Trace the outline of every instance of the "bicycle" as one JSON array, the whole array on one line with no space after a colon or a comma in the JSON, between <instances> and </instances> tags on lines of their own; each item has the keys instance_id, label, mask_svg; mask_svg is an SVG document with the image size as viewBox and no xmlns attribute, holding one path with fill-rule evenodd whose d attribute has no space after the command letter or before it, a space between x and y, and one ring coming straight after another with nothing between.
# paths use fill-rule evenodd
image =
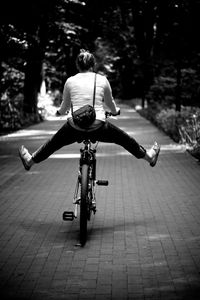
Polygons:
<instances>
[{"instance_id":1,"label":"bicycle","mask_svg":"<svg viewBox=\"0 0 200 300\"><path fill-rule=\"evenodd\" d=\"M80 237L79 235L80 246L84 246L87 240L87 224L89 220L90 222L92 212L94 215L96 212L96 186L108 186L109 183L108 180L96 180L96 153L98 144L98 140L95 146L92 146L92 141L86 138L83 142L84 146L80 150L80 154L78 176L74 194L73 201L74 206L74 211L63 211L63 221L72 221L78 217L78 206L80 209ZM106 117L113 115L109 112L106 112Z\"/></svg>"}]
</instances>

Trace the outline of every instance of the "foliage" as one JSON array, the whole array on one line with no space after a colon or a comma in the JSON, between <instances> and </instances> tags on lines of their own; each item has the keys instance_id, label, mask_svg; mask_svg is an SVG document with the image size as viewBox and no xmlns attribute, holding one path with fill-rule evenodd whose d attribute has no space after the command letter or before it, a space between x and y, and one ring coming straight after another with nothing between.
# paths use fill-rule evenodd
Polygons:
<instances>
[{"instance_id":1,"label":"foliage","mask_svg":"<svg viewBox=\"0 0 200 300\"><path fill-rule=\"evenodd\" d=\"M0 91L1 97L7 92L12 98L18 93L24 93L23 108L36 113L37 97L41 81L45 78L48 90L61 90L67 77L72 75L76 72L74 60L80 48L86 48L92 50L96 54L99 66L97 70L107 75L110 79L115 96L128 99L136 96L144 98L146 94L148 101L152 99L169 108L181 94L182 105L196 105L199 101L200 50L197 37L200 20L198 16L200 5L199 0L190 1L186 0L163 1L155 0L127 0L123 1L105 0L38 0L22 1L6 0L0 12ZM180 69L181 79L176 75Z\"/></svg>"},{"instance_id":2,"label":"foliage","mask_svg":"<svg viewBox=\"0 0 200 300\"><path fill-rule=\"evenodd\" d=\"M166 112L161 111L157 116L158 123L166 133L173 137L176 140L185 145L187 151L191 153L195 157L200 160L200 109L192 107L183 107L180 114L179 112L173 110Z\"/></svg>"},{"instance_id":3,"label":"foliage","mask_svg":"<svg viewBox=\"0 0 200 300\"><path fill-rule=\"evenodd\" d=\"M32 124L35 123L40 122L44 119L42 115L40 113L36 114L25 114L22 109L23 97L24 99L23 94L19 94L15 97L13 97L11 101L6 93L5 93L2 98L0 102L0 134L3 134L14 131Z\"/></svg>"},{"instance_id":4,"label":"foliage","mask_svg":"<svg viewBox=\"0 0 200 300\"><path fill-rule=\"evenodd\" d=\"M152 101L150 105L146 108L138 111L141 115L145 117L154 123L169 136L175 141L184 144L189 152L197 158L200 159L200 108L188 106L184 107L181 107L181 113L175 110L174 106L168 108L164 108L159 104Z\"/></svg>"},{"instance_id":5,"label":"foliage","mask_svg":"<svg viewBox=\"0 0 200 300\"><path fill-rule=\"evenodd\" d=\"M156 122L159 128L160 128L171 137L176 141L179 141L178 124L179 121L181 117L179 112L178 112L173 108L169 108L167 109L163 109L158 113L156 115Z\"/></svg>"},{"instance_id":6,"label":"foliage","mask_svg":"<svg viewBox=\"0 0 200 300\"><path fill-rule=\"evenodd\" d=\"M168 61L164 61L166 63L158 66L162 66L160 70L154 73L160 73L154 77L154 81L146 95L146 98L148 102L154 101L159 103L165 107L169 107L175 103L177 88L176 75L176 71L174 68L174 64ZM199 106L200 104L199 100L200 96L200 81L199 77L200 73L198 68L195 69L194 63L189 65L185 63L185 68L181 69L181 88L180 92L181 104L184 106Z\"/></svg>"},{"instance_id":7,"label":"foliage","mask_svg":"<svg viewBox=\"0 0 200 300\"><path fill-rule=\"evenodd\" d=\"M2 66L3 72L3 76L1 79L1 86L3 91L4 89L4 95L6 94L11 98L12 98L19 94L23 92L24 78L24 73L17 69L7 64L3 63Z\"/></svg>"}]
</instances>

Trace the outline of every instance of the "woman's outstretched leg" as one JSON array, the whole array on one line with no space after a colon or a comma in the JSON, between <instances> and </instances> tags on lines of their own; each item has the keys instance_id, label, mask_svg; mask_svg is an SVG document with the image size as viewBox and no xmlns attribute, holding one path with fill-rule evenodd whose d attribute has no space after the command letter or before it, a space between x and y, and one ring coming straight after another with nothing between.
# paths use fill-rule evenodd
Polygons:
<instances>
[{"instance_id":1,"label":"woman's outstretched leg","mask_svg":"<svg viewBox=\"0 0 200 300\"><path fill-rule=\"evenodd\" d=\"M122 130L113 124L107 121L104 126L99 129L96 133L94 133L95 137L93 137L97 140L104 142L108 142L117 144L121 146L137 158L139 159L143 159L149 162L150 166L154 167L156 164L160 150L160 147L156 141L153 146L149 149L147 150L142 146L132 137Z\"/></svg>"},{"instance_id":2,"label":"woman's outstretched leg","mask_svg":"<svg viewBox=\"0 0 200 300\"><path fill-rule=\"evenodd\" d=\"M42 145L33 153L32 154L22 145L19 149L19 155L21 159L25 169L29 171L33 164L38 163L45 160L46 159L52 154L64 146L76 142L79 137L79 132L74 129L66 122L56 133L55 135L54 135Z\"/></svg>"}]
</instances>

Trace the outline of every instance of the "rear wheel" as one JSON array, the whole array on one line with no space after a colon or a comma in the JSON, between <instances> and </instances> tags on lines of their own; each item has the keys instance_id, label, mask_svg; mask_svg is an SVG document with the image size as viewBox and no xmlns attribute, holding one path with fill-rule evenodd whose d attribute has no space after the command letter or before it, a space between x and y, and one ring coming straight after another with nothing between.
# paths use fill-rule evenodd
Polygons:
<instances>
[{"instance_id":1,"label":"rear wheel","mask_svg":"<svg viewBox=\"0 0 200 300\"><path fill-rule=\"evenodd\" d=\"M85 163L82 167L81 182L81 192L80 211L80 241L81 245L84 245L87 239L87 228L88 210L88 191L89 173L89 166L86 164Z\"/></svg>"}]
</instances>

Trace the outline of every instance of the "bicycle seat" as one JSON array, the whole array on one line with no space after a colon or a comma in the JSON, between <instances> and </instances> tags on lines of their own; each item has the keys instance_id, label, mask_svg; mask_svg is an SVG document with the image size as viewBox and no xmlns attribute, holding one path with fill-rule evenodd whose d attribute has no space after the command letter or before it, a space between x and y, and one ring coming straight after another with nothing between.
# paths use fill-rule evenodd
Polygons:
<instances>
[{"instance_id":1,"label":"bicycle seat","mask_svg":"<svg viewBox=\"0 0 200 300\"><path fill-rule=\"evenodd\" d=\"M99 120L95 120L93 124L86 128L79 127L78 125L74 124L73 120L74 119L70 118L68 120L69 125L75 129L77 130L85 133L94 131L100 128L104 123L103 121Z\"/></svg>"}]
</instances>

